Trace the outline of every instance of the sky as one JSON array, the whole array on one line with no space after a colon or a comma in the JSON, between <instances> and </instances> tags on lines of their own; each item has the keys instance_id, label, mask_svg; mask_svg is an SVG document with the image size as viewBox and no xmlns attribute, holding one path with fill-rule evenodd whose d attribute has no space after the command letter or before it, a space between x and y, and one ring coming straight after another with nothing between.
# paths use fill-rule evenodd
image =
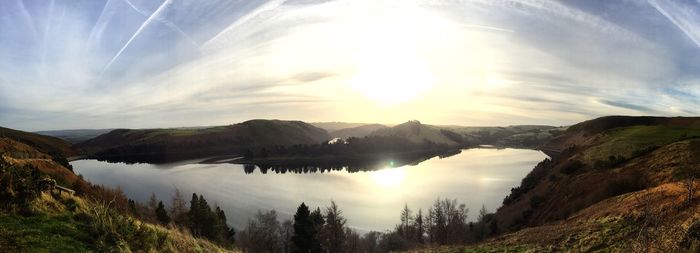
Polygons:
<instances>
[{"instance_id":1,"label":"sky","mask_svg":"<svg viewBox=\"0 0 700 253\"><path fill-rule=\"evenodd\" d=\"M700 114L700 0L649 0L591 1L495 0L208 0L1 0L0 5L0 126L29 130L104 128L140 128L219 125L231 124L255 118L301 120L309 122L330 121L396 123L417 119L425 123L475 126L527 124L566 125L605 115L642 115L691 116Z\"/></svg>"}]
</instances>

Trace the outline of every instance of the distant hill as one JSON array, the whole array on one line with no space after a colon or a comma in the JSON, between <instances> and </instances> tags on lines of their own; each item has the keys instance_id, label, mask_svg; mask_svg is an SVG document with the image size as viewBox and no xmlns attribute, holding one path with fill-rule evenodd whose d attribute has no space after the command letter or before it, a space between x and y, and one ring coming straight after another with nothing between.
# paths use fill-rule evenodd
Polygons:
<instances>
[{"instance_id":1,"label":"distant hill","mask_svg":"<svg viewBox=\"0 0 700 253\"><path fill-rule=\"evenodd\" d=\"M81 143L77 145L80 150L96 158L125 158L139 160L143 158L154 161L190 158L240 153L249 148L280 145L311 144L327 141L331 138L325 130L300 121L262 120L252 120L241 123L225 126L198 128L144 129L137 130L118 129Z\"/></svg>"},{"instance_id":2,"label":"distant hill","mask_svg":"<svg viewBox=\"0 0 700 253\"><path fill-rule=\"evenodd\" d=\"M489 145L511 147L537 148L562 132L567 127L558 127L539 125L514 125L516 126L496 127L465 127L451 126L445 128L463 135L465 143L475 143L481 145Z\"/></svg>"},{"instance_id":3,"label":"distant hill","mask_svg":"<svg viewBox=\"0 0 700 253\"><path fill-rule=\"evenodd\" d=\"M330 136L333 138L340 138L345 139L351 137L365 137L378 130L387 128L389 127L379 124L367 124L365 125L357 126L355 127L345 128L329 132Z\"/></svg>"},{"instance_id":4,"label":"distant hill","mask_svg":"<svg viewBox=\"0 0 700 253\"><path fill-rule=\"evenodd\" d=\"M462 143L462 136L454 132L435 126L423 124L420 122L414 120L388 128L379 129L371 133L370 135L385 136L392 136L405 138L415 143L430 142L440 144L446 144L452 146L460 146Z\"/></svg>"},{"instance_id":5,"label":"distant hill","mask_svg":"<svg viewBox=\"0 0 700 253\"><path fill-rule=\"evenodd\" d=\"M421 142L426 141L464 147L472 147L480 145L491 145L503 147L538 148L553 137L561 133L565 128L559 128L551 126L533 125L522 125L503 127L474 127L452 126L439 126L423 124L418 121L411 121L389 128L383 128L371 133L370 135L378 135L406 137L415 142Z\"/></svg>"},{"instance_id":6,"label":"distant hill","mask_svg":"<svg viewBox=\"0 0 700 253\"><path fill-rule=\"evenodd\" d=\"M42 152L49 153L58 153L65 157L75 156L77 153L71 146L71 144L59 138L48 136L6 128L0 127L0 138L5 137L25 144L33 147Z\"/></svg>"},{"instance_id":7,"label":"distant hill","mask_svg":"<svg viewBox=\"0 0 700 253\"><path fill-rule=\"evenodd\" d=\"M68 130L59 130L39 131L35 132L35 133L47 136L51 136L59 138L67 141L73 144L85 141L94 138L98 136L109 132L114 129L70 129Z\"/></svg>"},{"instance_id":8,"label":"distant hill","mask_svg":"<svg viewBox=\"0 0 700 253\"><path fill-rule=\"evenodd\" d=\"M310 124L319 128L321 128L329 132L331 132L343 129L359 127L361 126L368 125L367 123L358 123L338 122L312 122L314 123L310 123Z\"/></svg>"}]
</instances>

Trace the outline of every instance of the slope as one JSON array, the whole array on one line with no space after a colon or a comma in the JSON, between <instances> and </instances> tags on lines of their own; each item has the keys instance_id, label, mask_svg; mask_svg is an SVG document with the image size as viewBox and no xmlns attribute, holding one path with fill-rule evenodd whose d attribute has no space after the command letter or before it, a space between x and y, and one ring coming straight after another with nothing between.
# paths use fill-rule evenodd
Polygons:
<instances>
[{"instance_id":1,"label":"slope","mask_svg":"<svg viewBox=\"0 0 700 253\"><path fill-rule=\"evenodd\" d=\"M39 150L46 153L57 153L65 157L68 157L76 155L76 151L72 149L71 144L61 139L54 137L46 136L38 134L27 132L6 128L0 127L0 137L10 138L14 140L22 142Z\"/></svg>"}]
</instances>

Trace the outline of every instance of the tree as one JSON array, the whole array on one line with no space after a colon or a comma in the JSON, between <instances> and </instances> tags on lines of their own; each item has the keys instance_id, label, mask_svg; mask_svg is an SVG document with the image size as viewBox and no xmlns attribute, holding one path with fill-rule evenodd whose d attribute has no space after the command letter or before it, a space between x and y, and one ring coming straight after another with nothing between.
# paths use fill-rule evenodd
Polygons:
<instances>
[{"instance_id":1,"label":"tree","mask_svg":"<svg viewBox=\"0 0 700 253\"><path fill-rule=\"evenodd\" d=\"M482 208L480 209L479 214L477 218L477 222L484 222L484 219L487 214L488 214L488 210L484 207L486 206L482 204Z\"/></svg>"},{"instance_id":2,"label":"tree","mask_svg":"<svg viewBox=\"0 0 700 253\"><path fill-rule=\"evenodd\" d=\"M178 188L175 188L175 192L172 198L170 211L171 217L174 223L179 225L183 225L183 226L187 224L187 212L188 212L186 204L184 197L181 193Z\"/></svg>"},{"instance_id":3,"label":"tree","mask_svg":"<svg viewBox=\"0 0 700 253\"><path fill-rule=\"evenodd\" d=\"M433 205L428 211L426 229L430 242L440 244L462 243L466 241L466 236L468 229L468 225L466 222L468 210L464 204L457 204L456 200L445 199L443 200L438 198Z\"/></svg>"},{"instance_id":4,"label":"tree","mask_svg":"<svg viewBox=\"0 0 700 253\"><path fill-rule=\"evenodd\" d=\"M415 217L414 223L415 231L414 240L419 243L423 243L424 242L423 238L424 230L424 226L422 210L423 209L419 209L418 212Z\"/></svg>"},{"instance_id":5,"label":"tree","mask_svg":"<svg viewBox=\"0 0 700 253\"><path fill-rule=\"evenodd\" d=\"M154 192L151 193L148 203L148 207L149 207L151 211L155 211L157 207L158 200Z\"/></svg>"},{"instance_id":6,"label":"tree","mask_svg":"<svg viewBox=\"0 0 700 253\"><path fill-rule=\"evenodd\" d=\"M359 234L355 231L351 229L346 227L345 230L346 237L346 241L344 245L344 252L349 253L357 253L362 252L360 246L361 248L361 239Z\"/></svg>"},{"instance_id":7,"label":"tree","mask_svg":"<svg viewBox=\"0 0 700 253\"><path fill-rule=\"evenodd\" d=\"M267 212L259 211L253 220L249 220L246 229L241 233L240 242L240 246L247 252L278 252L282 251L282 241L279 233L280 229L280 224L277 218L276 210L271 210Z\"/></svg>"},{"instance_id":8,"label":"tree","mask_svg":"<svg viewBox=\"0 0 700 253\"><path fill-rule=\"evenodd\" d=\"M148 215L149 220L153 221L156 220L157 217L153 216L157 207L158 200L154 192L151 193L148 203L148 213L151 215Z\"/></svg>"},{"instance_id":9,"label":"tree","mask_svg":"<svg viewBox=\"0 0 700 253\"><path fill-rule=\"evenodd\" d=\"M482 208L480 209L479 214L477 218L477 223L475 227L473 229L476 231L472 231L477 240L481 240L485 237L486 233L486 219L485 219L488 214L488 212L484 205L482 203Z\"/></svg>"},{"instance_id":10,"label":"tree","mask_svg":"<svg viewBox=\"0 0 700 253\"><path fill-rule=\"evenodd\" d=\"M188 213L189 222L189 226L192 234L196 237L201 236L202 232L202 223L201 221L203 210L201 210L200 205L199 198L196 193L193 193L190 203L190 209Z\"/></svg>"},{"instance_id":11,"label":"tree","mask_svg":"<svg viewBox=\"0 0 700 253\"><path fill-rule=\"evenodd\" d=\"M311 252L320 252L320 245L317 237L318 227L317 229L318 218L320 211L316 215L317 212L311 213L305 203L302 203L298 208L296 213L294 216L294 223L293 225L294 233L291 239L293 245L292 252L306 253Z\"/></svg>"},{"instance_id":12,"label":"tree","mask_svg":"<svg viewBox=\"0 0 700 253\"><path fill-rule=\"evenodd\" d=\"M411 237L411 224L412 217L411 212L412 212L408 207L406 203L401 213L401 218L400 216L401 223L398 229L397 230L401 236L402 235L405 239Z\"/></svg>"},{"instance_id":13,"label":"tree","mask_svg":"<svg viewBox=\"0 0 700 253\"><path fill-rule=\"evenodd\" d=\"M221 245L228 245L232 243L235 233L235 231L228 226L226 222L226 216L223 210L216 206L214 211L202 195L197 196L194 192L190 204L190 209L187 214L189 222L189 227L193 236L198 237L204 237Z\"/></svg>"},{"instance_id":14,"label":"tree","mask_svg":"<svg viewBox=\"0 0 700 253\"><path fill-rule=\"evenodd\" d=\"M366 234L361 238L360 245L360 251L363 252L369 253L373 253L377 252L378 248L378 241L380 238L381 233L374 231L370 231L370 232Z\"/></svg>"},{"instance_id":15,"label":"tree","mask_svg":"<svg viewBox=\"0 0 700 253\"><path fill-rule=\"evenodd\" d=\"M346 219L342 215L342 211L338 207L334 201L331 201L331 206L327 207L325 213L325 219L326 223L323 227L321 235L322 239L321 241L324 249L331 252L340 252L343 250L346 237L345 228Z\"/></svg>"},{"instance_id":16,"label":"tree","mask_svg":"<svg viewBox=\"0 0 700 253\"><path fill-rule=\"evenodd\" d=\"M293 222L290 220L286 220L281 224L280 231L280 235L282 247L282 252L286 253L290 252L292 246L292 242L291 239L294 233Z\"/></svg>"},{"instance_id":17,"label":"tree","mask_svg":"<svg viewBox=\"0 0 700 253\"><path fill-rule=\"evenodd\" d=\"M159 201L155 210L155 215L158 221L159 222L164 225L166 225L171 222L169 221L171 220L168 214L162 201Z\"/></svg>"}]
</instances>

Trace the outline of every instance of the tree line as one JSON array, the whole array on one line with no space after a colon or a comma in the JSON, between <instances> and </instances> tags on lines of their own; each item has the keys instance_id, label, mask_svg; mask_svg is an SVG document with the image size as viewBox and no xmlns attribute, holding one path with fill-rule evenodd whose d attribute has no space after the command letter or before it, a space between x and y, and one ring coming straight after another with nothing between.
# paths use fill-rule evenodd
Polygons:
<instances>
[{"instance_id":1,"label":"tree line","mask_svg":"<svg viewBox=\"0 0 700 253\"><path fill-rule=\"evenodd\" d=\"M316 144L299 144L287 146L278 145L246 150L243 155L245 159L264 159L270 157L302 157L311 156L315 157L322 156L343 156L352 155L396 153L420 150L447 150L451 148L447 145L426 141L419 143L413 142L405 138L397 136L367 136L365 137L354 137Z\"/></svg>"},{"instance_id":2,"label":"tree line","mask_svg":"<svg viewBox=\"0 0 700 253\"><path fill-rule=\"evenodd\" d=\"M304 203L299 206L292 220L279 221L276 210L264 211L259 211L255 217L249 220L247 226L237 235L237 246L245 252L257 253L262 252L296 252L300 253L341 252L353 253L358 252L386 252L419 248L428 245L445 245L470 243L478 241L498 233L498 223L493 214L488 213L485 207L481 208L476 222L468 222L468 209L465 204L459 204L453 199L438 199L424 213L421 208L415 213L406 205L400 213L400 223L392 230L384 232L371 231L362 235L355 230L348 227L347 221L338 205L332 201L329 207L312 209Z\"/></svg>"}]
</instances>

